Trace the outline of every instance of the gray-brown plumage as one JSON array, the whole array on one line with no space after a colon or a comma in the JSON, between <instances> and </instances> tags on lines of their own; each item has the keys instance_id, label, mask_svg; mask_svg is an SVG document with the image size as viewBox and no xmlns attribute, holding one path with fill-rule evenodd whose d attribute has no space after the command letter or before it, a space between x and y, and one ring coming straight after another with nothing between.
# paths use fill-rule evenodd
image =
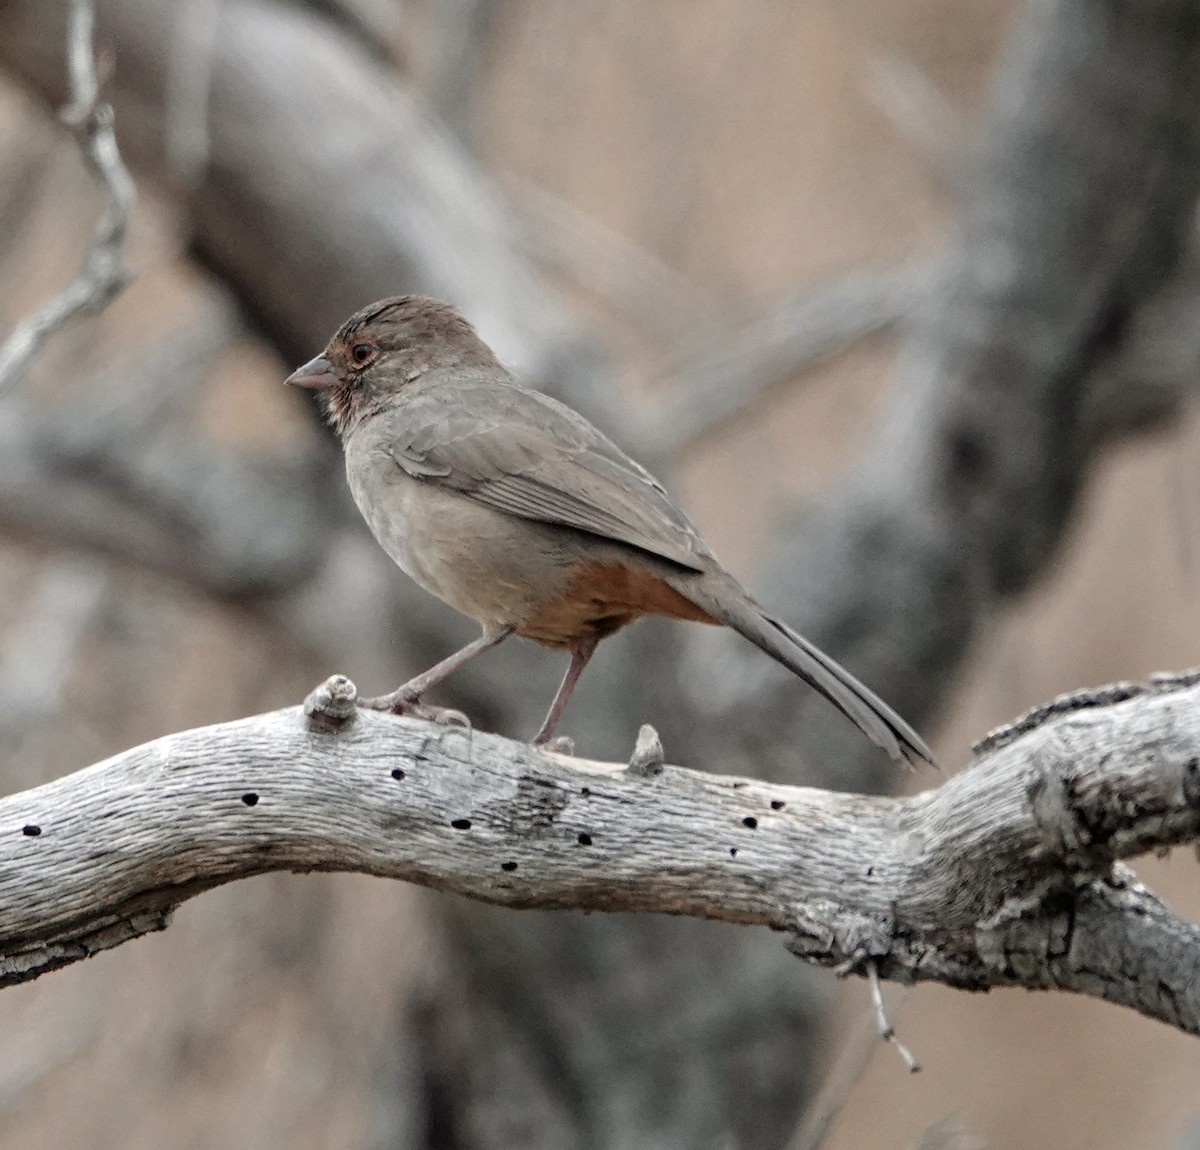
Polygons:
<instances>
[{"instance_id":1,"label":"gray-brown plumage","mask_svg":"<svg viewBox=\"0 0 1200 1150\"><path fill-rule=\"evenodd\" d=\"M520 388L454 307L424 297L405 296L380 301L355 314L332 338L322 354L290 376L288 382L320 391L345 450L347 475L355 501L384 550L421 585L482 625L481 638L398 689L365 705L438 717L447 714L420 704L420 695L484 650L513 634L571 652L571 664L535 742L549 740L571 690L599 641L645 614L731 626L826 696L899 763L933 759L927 746L899 715L828 656L760 608L712 554L696 528L651 475L572 409L540 393Z\"/></svg>"}]
</instances>

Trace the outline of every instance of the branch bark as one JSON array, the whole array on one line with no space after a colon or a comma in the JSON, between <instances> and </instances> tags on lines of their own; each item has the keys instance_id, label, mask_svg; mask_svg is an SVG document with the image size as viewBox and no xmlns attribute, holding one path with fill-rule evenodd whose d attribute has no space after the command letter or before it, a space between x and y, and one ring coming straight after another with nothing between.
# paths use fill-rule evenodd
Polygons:
<instances>
[{"instance_id":1,"label":"branch bark","mask_svg":"<svg viewBox=\"0 0 1200 1150\"><path fill-rule=\"evenodd\" d=\"M883 798L784 786L647 763L645 737L628 767L552 755L496 736L358 712L351 682L336 676L312 694L306 706L171 735L0 803L0 985L20 982L165 925L176 904L215 885L267 871L352 870L414 882L506 907L667 913L769 927L785 933L790 951L812 963L858 973L870 959L882 976L902 982L937 981L972 991L1004 986L1076 991L1118 1003L1200 1035L1200 928L1172 914L1120 861L1200 839L1200 671L1137 685L1122 684L1061 699L983 741L970 768L915 798Z\"/></svg>"}]
</instances>

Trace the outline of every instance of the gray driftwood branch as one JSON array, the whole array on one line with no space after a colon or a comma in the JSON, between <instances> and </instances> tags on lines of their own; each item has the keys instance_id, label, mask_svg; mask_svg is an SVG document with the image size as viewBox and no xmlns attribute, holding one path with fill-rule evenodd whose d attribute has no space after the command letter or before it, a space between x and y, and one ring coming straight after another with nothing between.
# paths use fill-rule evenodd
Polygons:
<instances>
[{"instance_id":1,"label":"gray driftwood branch","mask_svg":"<svg viewBox=\"0 0 1200 1150\"><path fill-rule=\"evenodd\" d=\"M77 134L85 160L102 181L109 199L77 277L32 317L17 325L0 347L0 395L9 389L23 374L46 338L76 316L101 310L125 287L130 275L123 262L123 248L135 197L134 185L122 161L116 142L111 105L100 100L100 86L93 49L94 7L88 0L71 0L68 22L67 53L71 100L59 115Z\"/></svg>"},{"instance_id":2,"label":"gray driftwood branch","mask_svg":"<svg viewBox=\"0 0 1200 1150\"><path fill-rule=\"evenodd\" d=\"M305 705L160 739L0 802L0 984L20 982L165 925L174 906L207 888L265 871L357 871L405 880L509 907L669 913L766 926L785 933L793 954L847 973L870 967L896 981L934 980L974 991L1000 986L1071 990L1119 1002L1191 1033L1200 1033L1200 928L1178 917L1137 881L1121 860L1200 838L1200 672L1120 685L1061 699L981 742L970 768L914 798L884 798L777 785L663 765L656 739L644 729L630 766L592 762L546 753L494 735L357 712L350 680L336 676L312 694Z\"/></svg>"}]
</instances>

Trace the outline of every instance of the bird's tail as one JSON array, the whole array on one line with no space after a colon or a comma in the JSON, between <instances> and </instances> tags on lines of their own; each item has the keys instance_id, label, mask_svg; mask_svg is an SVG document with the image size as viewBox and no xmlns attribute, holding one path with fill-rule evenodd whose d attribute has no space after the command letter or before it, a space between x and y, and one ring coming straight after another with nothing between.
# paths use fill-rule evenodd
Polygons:
<instances>
[{"instance_id":1,"label":"bird's tail","mask_svg":"<svg viewBox=\"0 0 1200 1150\"><path fill-rule=\"evenodd\" d=\"M729 575L729 588L722 593L709 593L698 580L681 580L676 586L681 593L717 620L731 627L809 684L836 706L899 765L907 767L921 761L937 766L932 751L911 726L893 709L833 659L781 621L763 612Z\"/></svg>"}]
</instances>

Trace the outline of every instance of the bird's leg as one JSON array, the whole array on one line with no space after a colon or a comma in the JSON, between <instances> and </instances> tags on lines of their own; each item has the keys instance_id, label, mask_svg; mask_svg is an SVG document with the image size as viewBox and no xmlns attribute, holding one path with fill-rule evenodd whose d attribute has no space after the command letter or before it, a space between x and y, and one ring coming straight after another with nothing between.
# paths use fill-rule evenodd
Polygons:
<instances>
[{"instance_id":1,"label":"bird's leg","mask_svg":"<svg viewBox=\"0 0 1200 1150\"><path fill-rule=\"evenodd\" d=\"M548 712L539 731L532 741L536 747L549 743L571 693L581 674L595 650L598 641L592 639L583 642L572 649L570 663Z\"/></svg>"},{"instance_id":2,"label":"bird's leg","mask_svg":"<svg viewBox=\"0 0 1200 1150\"><path fill-rule=\"evenodd\" d=\"M421 704L420 697L424 692L441 683L478 655L495 646L512 634L513 628L509 627L495 632L485 631L480 637L386 695L360 700L358 705L371 709L411 715L431 721L469 726L469 721L463 713L454 709Z\"/></svg>"}]
</instances>

